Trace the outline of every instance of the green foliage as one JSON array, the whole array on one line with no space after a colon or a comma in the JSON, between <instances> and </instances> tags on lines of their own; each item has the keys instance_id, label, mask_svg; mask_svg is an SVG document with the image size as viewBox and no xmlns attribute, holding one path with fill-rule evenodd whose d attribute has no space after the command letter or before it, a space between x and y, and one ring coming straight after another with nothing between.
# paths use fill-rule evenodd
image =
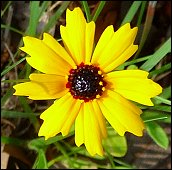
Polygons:
<instances>
[{"instance_id":1,"label":"green foliage","mask_svg":"<svg viewBox=\"0 0 172 170\"><path fill-rule=\"evenodd\" d=\"M68 168L77 169L89 168L116 169L132 169L136 168L118 159L124 157L127 153L128 148L127 144L127 140L125 136L120 136L111 128L107 126L108 136L103 142L103 146L106 154L102 157L97 155L93 157L90 156L84 146L76 147L74 140L74 130L65 137L60 134L47 140L42 137L37 138L25 136L26 139L21 139L18 137L1 136L1 142L4 144L15 145L27 150L34 152L36 156L32 169L51 169L57 162L64 163ZM150 32L152 25L153 16L150 15L150 9L155 10L156 1L151 2L141 1L134 1L128 10L121 23L123 25L128 22L132 22L140 28L141 24L144 24L144 29L139 39L139 50L132 58L119 66L116 70L131 69L141 69L146 71L150 71L149 78L156 80L157 77L162 75L167 72L170 72L171 66L169 62L162 64L163 62L157 67L160 62L165 60L167 55L171 52L171 36L161 42L163 43L158 45L157 49L153 49L154 53L147 56L139 56L141 50L144 50L144 45ZM11 86L16 82L28 81L28 78L32 70L29 64L25 63L25 57L22 57L18 49L7 62L6 67L2 69L1 76L6 80L2 80L2 83L6 83L8 86L4 94L1 98L1 118L5 120L13 120L15 121L25 119L29 119L30 124L33 126L33 134L37 134L40 126L39 112L33 111L32 106L28 101L30 101L25 97L18 97L16 108L11 109L5 105L11 98L13 96L14 90ZM169 140L167 135L161 124L171 124L171 85L167 85L159 96L157 96L152 99L154 106L149 106L137 105L144 111L141 115L146 127L147 133L157 145L165 149L169 148ZM45 24L40 32L38 33L38 27L41 17L48 13L49 7L52 7L53 1L30 1L29 4L30 10L28 27L25 31L21 31L16 27L7 23L1 24L1 29L11 31L20 35L21 36L28 35L36 37L41 37L43 32L50 32L51 28L55 27L62 15L72 2L68 1L61 1L48 20ZM94 13L91 13L91 9L89 3L86 1L79 1L81 4L86 15L87 22L93 21L95 22L100 15L103 9L108 2L104 1L99 1L95 7L96 9ZM24 64L20 73L16 72L19 79L6 79L6 76L21 64ZM13 2L9 0L3 10L1 8L1 18L5 16ZM57 155L48 160L47 157L47 150L52 146ZM22 46L21 41L15 46ZM144 14L146 14L146 19L144 22ZM14 63L11 58L15 61Z\"/></svg>"},{"instance_id":2,"label":"green foliage","mask_svg":"<svg viewBox=\"0 0 172 170\"><path fill-rule=\"evenodd\" d=\"M167 149L169 144L169 142L168 137L166 133L160 125L159 125L155 122L147 122L146 124L146 128L148 133L152 139L153 139L156 144L165 149Z\"/></svg>"}]
</instances>

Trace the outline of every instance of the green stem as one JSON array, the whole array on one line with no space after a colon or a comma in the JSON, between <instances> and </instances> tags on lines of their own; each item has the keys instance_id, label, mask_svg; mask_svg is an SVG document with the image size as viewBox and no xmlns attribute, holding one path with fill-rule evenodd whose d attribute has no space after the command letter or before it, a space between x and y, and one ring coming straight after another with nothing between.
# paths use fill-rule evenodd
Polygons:
<instances>
[{"instance_id":1,"label":"green stem","mask_svg":"<svg viewBox=\"0 0 172 170\"><path fill-rule=\"evenodd\" d=\"M100 1L99 5L92 19L92 21L96 22L96 21L104 6L106 2L107 1Z\"/></svg>"},{"instance_id":2,"label":"green stem","mask_svg":"<svg viewBox=\"0 0 172 170\"><path fill-rule=\"evenodd\" d=\"M91 16L89 7L87 1L81 1L83 7L85 11L87 19L87 22L90 22L91 20Z\"/></svg>"},{"instance_id":3,"label":"green stem","mask_svg":"<svg viewBox=\"0 0 172 170\"><path fill-rule=\"evenodd\" d=\"M147 11L146 20L144 26L143 32L141 38L139 47L137 52L134 57L134 59L137 58L137 57L140 53L146 41L146 40L151 28L154 15L155 9L155 8L157 1L149 1L148 9Z\"/></svg>"}]
</instances>

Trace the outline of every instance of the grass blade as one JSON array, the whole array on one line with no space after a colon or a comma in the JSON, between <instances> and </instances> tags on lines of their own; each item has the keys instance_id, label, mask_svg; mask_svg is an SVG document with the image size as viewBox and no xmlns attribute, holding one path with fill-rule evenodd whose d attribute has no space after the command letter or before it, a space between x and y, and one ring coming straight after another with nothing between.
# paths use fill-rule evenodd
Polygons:
<instances>
[{"instance_id":1,"label":"grass blade","mask_svg":"<svg viewBox=\"0 0 172 170\"><path fill-rule=\"evenodd\" d=\"M146 71L150 71L160 60L170 52L171 52L171 37L155 52L150 58L150 59L147 60L140 68Z\"/></svg>"},{"instance_id":2,"label":"grass blade","mask_svg":"<svg viewBox=\"0 0 172 170\"><path fill-rule=\"evenodd\" d=\"M127 13L121 24L121 26L129 22L130 23L138 10L142 2L143 1L134 1Z\"/></svg>"},{"instance_id":3,"label":"grass blade","mask_svg":"<svg viewBox=\"0 0 172 170\"><path fill-rule=\"evenodd\" d=\"M151 28L154 15L155 11L155 8L157 1L149 1L148 9L147 11L146 20L144 26L143 32L141 38L139 47L137 52L134 57L134 58L138 58L137 57L140 53L140 52L142 49L146 41L146 40Z\"/></svg>"},{"instance_id":4,"label":"grass blade","mask_svg":"<svg viewBox=\"0 0 172 170\"><path fill-rule=\"evenodd\" d=\"M107 1L100 1L99 5L93 17L92 16L92 21L96 22L96 21L104 6L106 2Z\"/></svg>"},{"instance_id":5,"label":"grass blade","mask_svg":"<svg viewBox=\"0 0 172 170\"><path fill-rule=\"evenodd\" d=\"M14 64L6 68L1 74L1 76L4 76L6 74L12 69L25 60L25 58L23 58L21 59Z\"/></svg>"},{"instance_id":6,"label":"grass blade","mask_svg":"<svg viewBox=\"0 0 172 170\"><path fill-rule=\"evenodd\" d=\"M87 1L81 1L83 7L86 14L87 20L87 22L90 22L91 20L91 16L89 7Z\"/></svg>"},{"instance_id":7,"label":"grass blade","mask_svg":"<svg viewBox=\"0 0 172 170\"><path fill-rule=\"evenodd\" d=\"M143 16L144 12L146 8L147 1L142 1L141 7L138 19L137 23L137 27L140 27Z\"/></svg>"},{"instance_id":8,"label":"grass blade","mask_svg":"<svg viewBox=\"0 0 172 170\"><path fill-rule=\"evenodd\" d=\"M49 21L44 28L44 31L42 32L49 32L49 31L57 22L60 17L66 9L68 6L70 2L71 1L66 1L62 3L62 4L56 12L49 20Z\"/></svg>"}]
</instances>

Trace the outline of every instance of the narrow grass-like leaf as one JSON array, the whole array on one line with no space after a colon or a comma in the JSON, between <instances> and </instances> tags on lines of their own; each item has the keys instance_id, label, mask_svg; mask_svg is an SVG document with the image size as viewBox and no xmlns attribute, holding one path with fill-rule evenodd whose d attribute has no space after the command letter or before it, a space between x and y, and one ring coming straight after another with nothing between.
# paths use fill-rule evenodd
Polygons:
<instances>
[{"instance_id":1,"label":"narrow grass-like leaf","mask_svg":"<svg viewBox=\"0 0 172 170\"><path fill-rule=\"evenodd\" d=\"M5 94L1 99L1 108L9 98L11 95L12 97L13 92L14 94L14 89L12 87L8 89Z\"/></svg>"},{"instance_id":2,"label":"narrow grass-like leaf","mask_svg":"<svg viewBox=\"0 0 172 170\"><path fill-rule=\"evenodd\" d=\"M9 137L1 136L1 142L5 144L10 144L19 146L24 147L26 148L27 146L27 141L26 140L22 140L17 138Z\"/></svg>"},{"instance_id":3,"label":"narrow grass-like leaf","mask_svg":"<svg viewBox=\"0 0 172 170\"><path fill-rule=\"evenodd\" d=\"M100 1L97 9L93 17L92 16L92 21L96 22L96 21L102 10L106 2L107 1Z\"/></svg>"},{"instance_id":4,"label":"narrow grass-like leaf","mask_svg":"<svg viewBox=\"0 0 172 170\"><path fill-rule=\"evenodd\" d=\"M74 135L74 132L69 133L67 136L58 135L54 137L52 137L47 140L44 139L44 137L37 138L32 140L28 143L28 146L30 149L37 150L41 148L44 148L49 145L61 140L73 135Z\"/></svg>"},{"instance_id":5,"label":"narrow grass-like leaf","mask_svg":"<svg viewBox=\"0 0 172 170\"><path fill-rule=\"evenodd\" d=\"M53 159L48 162L48 167L50 167L57 162L59 162L65 160L65 159L64 155L61 155ZM77 153L83 149L82 147L77 147L77 149L76 147L74 151L73 149L73 151L68 153L69 156L71 156L75 154L76 153Z\"/></svg>"},{"instance_id":6,"label":"narrow grass-like leaf","mask_svg":"<svg viewBox=\"0 0 172 170\"><path fill-rule=\"evenodd\" d=\"M121 24L121 26L129 22L130 23L138 10L142 2L143 1L134 1L127 13L123 20Z\"/></svg>"},{"instance_id":7,"label":"narrow grass-like leaf","mask_svg":"<svg viewBox=\"0 0 172 170\"><path fill-rule=\"evenodd\" d=\"M171 112L171 106L157 105L153 106L152 106L147 109L162 111L165 112Z\"/></svg>"},{"instance_id":8,"label":"narrow grass-like leaf","mask_svg":"<svg viewBox=\"0 0 172 170\"><path fill-rule=\"evenodd\" d=\"M8 29L19 34L24 35L24 32L22 32L15 28L8 25L1 24L1 29L4 29L2 28L7 29Z\"/></svg>"},{"instance_id":9,"label":"narrow grass-like leaf","mask_svg":"<svg viewBox=\"0 0 172 170\"><path fill-rule=\"evenodd\" d=\"M90 22L91 20L91 16L89 7L87 1L79 1L81 2L83 7L86 14L87 20L87 22Z\"/></svg>"},{"instance_id":10,"label":"narrow grass-like leaf","mask_svg":"<svg viewBox=\"0 0 172 170\"><path fill-rule=\"evenodd\" d=\"M4 71L2 71L1 76L5 75L7 73L19 64L25 60L25 58L23 58L21 59L12 65L4 69Z\"/></svg>"},{"instance_id":11,"label":"narrow grass-like leaf","mask_svg":"<svg viewBox=\"0 0 172 170\"><path fill-rule=\"evenodd\" d=\"M131 65L137 63L142 62L148 60L151 56L150 54L149 56L141 57L143 58L134 59L130 61L128 61L120 65L120 67L125 66Z\"/></svg>"},{"instance_id":12,"label":"narrow grass-like leaf","mask_svg":"<svg viewBox=\"0 0 172 170\"><path fill-rule=\"evenodd\" d=\"M142 1L141 6L140 12L139 15L137 22L137 27L140 27L143 16L144 12L146 8L147 1Z\"/></svg>"},{"instance_id":13,"label":"narrow grass-like leaf","mask_svg":"<svg viewBox=\"0 0 172 170\"><path fill-rule=\"evenodd\" d=\"M70 2L71 1L64 1L57 11L56 11L54 15L50 17L52 18L49 19L49 21L44 28L44 31L42 32L49 32L49 31L57 22L60 17L66 9L68 6Z\"/></svg>"},{"instance_id":14,"label":"narrow grass-like leaf","mask_svg":"<svg viewBox=\"0 0 172 170\"><path fill-rule=\"evenodd\" d=\"M155 102L157 100L158 101L159 99L159 102L169 105L171 105L171 101L163 98L164 97L156 96L154 98Z\"/></svg>"},{"instance_id":15,"label":"narrow grass-like leaf","mask_svg":"<svg viewBox=\"0 0 172 170\"><path fill-rule=\"evenodd\" d=\"M6 1L8 2L4 9L4 10L1 11L1 19L2 17L10 5L11 5L12 1L8 1L10 2Z\"/></svg>"},{"instance_id":16,"label":"narrow grass-like leaf","mask_svg":"<svg viewBox=\"0 0 172 170\"><path fill-rule=\"evenodd\" d=\"M69 156L67 150L66 152L65 147L58 142L56 142L55 145L60 152L64 155L65 159L68 163L69 167L73 169L74 167L75 169L74 164L72 160Z\"/></svg>"},{"instance_id":17,"label":"narrow grass-like leaf","mask_svg":"<svg viewBox=\"0 0 172 170\"><path fill-rule=\"evenodd\" d=\"M163 66L159 69L154 70L149 73L149 77L152 77L154 75L158 75L167 71L171 69L171 63L169 63Z\"/></svg>"},{"instance_id":18,"label":"narrow grass-like leaf","mask_svg":"<svg viewBox=\"0 0 172 170\"><path fill-rule=\"evenodd\" d=\"M41 149L39 150L38 151L38 155L34 164L32 168L33 169L48 169L47 162L45 154L45 151Z\"/></svg>"},{"instance_id":19,"label":"narrow grass-like leaf","mask_svg":"<svg viewBox=\"0 0 172 170\"><path fill-rule=\"evenodd\" d=\"M155 122L148 122L146 123L145 123L147 131L149 135L154 141L156 144L165 149L167 149L169 144L169 140L167 135L165 131L162 128L162 127Z\"/></svg>"},{"instance_id":20,"label":"narrow grass-like leaf","mask_svg":"<svg viewBox=\"0 0 172 170\"><path fill-rule=\"evenodd\" d=\"M1 117L4 118L34 118L40 114L32 113L28 113L15 111L1 110Z\"/></svg>"},{"instance_id":21,"label":"narrow grass-like leaf","mask_svg":"<svg viewBox=\"0 0 172 170\"><path fill-rule=\"evenodd\" d=\"M171 84L169 87L165 88L164 88L162 92L159 96L165 99L169 99L171 96ZM161 103L157 103L155 104L159 104Z\"/></svg>"},{"instance_id":22,"label":"narrow grass-like leaf","mask_svg":"<svg viewBox=\"0 0 172 170\"><path fill-rule=\"evenodd\" d=\"M169 114L162 113L158 111L151 111L147 110L149 111L145 111L141 114L141 118L142 118L144 122L149 122L162 119L167 119L169 116Z\"/></svg>"},{"instance_id":23,"label":"narrow grass-like leaf","mask_svg":"<svg viewBox=\"0 0 172 170\"><path fill-rule=\"evenodd\" d=\"M39 6L40 1L31 1L30 4L30 17L29 24L28 28L26 32L27 35L34 36L36 35L36 31L39 20L40 13Z\"/></svg>"},{"instance_id":24,"label":"narrow grass-like leaf","mask_svg":"<svg viewBox=\"0 0 172 170\"><path fill-rule=\"evenodd\" d=\"M154 15L156 3L158 2L154 1L149 1L149 3L147 11L146 20L144 24L143 32L141 38L138 49L134 57L135 59L140 53L140 52L142 49L146 41L146 40L151 28Z\"/></svg>"},{"instance_id":25,"label":"narrow grass-like leaf","mask_svg":"<svg viewBox=\"0 0 172 170\"><path fill-rule=\"evenodd\" d=\"M150 71L155 65L157 65L158 62L169 53L171 52L171 37L155 52L150 58L150 59L147 60L140 68L146 71Z\"/></svg>"},{"instance_id":26,"label":"narrow grass-like leaf","mask_svg":"<svg viewBox=\"0 0 172 170\"><path fill-rule=\"evenodd\" d=\"M26 97L22 96L18 96L19 101L24 110L25 113L33 113L31 108L26 100ZM36 117L30 117L30 120L31 122L34 126L36 130L37 131L39 127L39 123Z\"/></svg>"}]
</instances>

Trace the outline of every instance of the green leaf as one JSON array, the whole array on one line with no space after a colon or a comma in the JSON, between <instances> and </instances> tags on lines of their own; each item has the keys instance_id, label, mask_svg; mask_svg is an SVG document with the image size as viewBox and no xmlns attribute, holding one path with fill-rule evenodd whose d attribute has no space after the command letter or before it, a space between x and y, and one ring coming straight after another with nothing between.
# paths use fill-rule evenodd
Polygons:
<instances>
[{"instance_id":1,"label":"green leaf","mask_svg":"<svg viewBox=\"0 0 172 170\"><path fill-rule=\"evenodd\" d=\"M88 2L86 1L79 1L81 2L83 7L86 14L87 20L87 22L90 22L91 21L91 17L90 10L88 4Z\"/></svg>"},{"instance_id":2,"label":"green leaf","mask_svg":"<svg viewBox=\"0 0 172 170\"><path fill-rule=\"evenodd\" d=\"M160 69L156 69L150 72L149 74L149 78L153 76L153 75L157 75L156 76L162 73L164 73L169 70L171 69L171 63L167 63L169 64L163 65Z\"/></svg>"},{"instance_id":3,"label":"green leaf","mask_svg":"<svg viewBox=\"0 0 172 170\"><path fill-rule=\"evenodd\" d=\"M22 59L18 61L12 65L7 67L8 68L4 68L6 69L2 71L1 76L5 75L7 73L12 69L25 60L25 58L22 58Z\"/></svg>"},{"instance_id":4,"label":"green leaf","mask_svg":"<svg viewBox=\"0 0 172 170\"><path fill-rule=\"evenodd\" d=\"M25 112L11 111L5 110L1 110L1 117L6 118L35 118L37 115L34 113L29 113L27 112L23 113Z\"/></svg>"},{"instance_id":5,"label":"green leaf","mask_svg":"<svg viewBox=\"0 0 172 170\"><path fill-rule=\"evenodd\" d=\"M44 31L42 32L48 32L57 22L60 17L66 9L68 6L70 2L71 1L64 1L60 7L58 9L53 16L52 15L48 22L44 28Z\"/></svg>"},{"instance_id":6,"label":"green leaf","mask_svg":"<svg viewBox=\"0 0 172 170\"><path fill-rule=\"evenodd\" d=\"M137 51L134 57L134 59L137 58L137 57L140 53L147 39L149 33L152 26L152 22L153 20L156 7L157 1L149 1L147 9L146 17L143 30L139 44L139 46Z\"/></svg>"},{"instance_id":7,"label":"green leaf","mask_svg":"<svg viewBox=\"0 0 172 170\"><path fill-rule=\"evenodd\" d=\"M32 168L33 169L48 169L47 162L44 150L43 149L39 149L38 151L38 155L34 164Z\"/></svg>"},{"instance_id":8,"label":"green leaf","mask_svg":"<svg viewBox=\"0 0 172 170\"><path fill-rule=\"evenodd\" d=\"M163 103L169 105L171 105L171 101L163 98L164 97L156 96L153 98L156 104L156 102L160 103Z\"/></svg>"},{"instance_id":9,"label":"green leaf","mask_svg":"<svg viewBox=\"0 0 172 170\"><path fill-rule=\"evenodd\" d=\"M113 128L107 128L108 137L103 141L103 145L106 151L112 155L113 156L118 157L122 157L126 154L127 150L127 144L125 136L120 136L115 132Z\"/></svg>"},{"instance_id":10,"label":"green leaf","mask_svg":"<svg viewBox=\"0 0 172 170\"><path fill-rule=\"evenodd\" d=\"M171 85L168 87L163 89L161 94L158 96L163 98L166 99L172 98L171 97ZM157 105L163 103L161 100L155 100L153 97L152 101L153 99L153 103Z\"/></svg>"},{"instance_id":11,"label":"green leaf","mask_svg":"<svg viewBox=\"0 0 172 170\"><path fill-rule=\"evenodd\" d=\"M26 148L27 144L27 141L26 140L22 140L17 138L9 137L1 136L1 142L5 144L10 144L19 146L24 147Z\"/></svg>"},{"instance_id":12,"label":"green leaf","mask_svg":"<svg viewBox=\"0 0 172 170\"><path fill-rule=\"evenodd\" d=\"M134 65L130 65L125 69L129 70L138 69L138 66L137 66L133 64Z\"/></svg>"},{"instance_id":13,"label":"green leaf","mask_svg":"<svg viewBox=\"0 0 172 170\"><path fill-rule=\"evenodd\" d=\"M171 112L171 106L168 106L164 105L166 106L162 105L154 105L156 106L152 106L148 107L149 109L161 111L166 112Z\"/></svg>"},{"instance_id":14,"label":"green leaf","mask_svg":"<svg viewBox=\"0 0 172 170\"><path fill-rule=\"evenodd\" d=\"M157 120L167 119L168 118L169 120L170 116L171 115L163 113L156 111L151 111L147 110L149 111L145 111L141 114L141 118L142 118L144 122L149 122Z\"/></svg>"},{"instance_id":15,"label":"green leaf","mask_svg":"<svg viewBox=\"0 0 172 170\"><path fill-rule=\"evenodd\" d=\"M127 13L121 24L121 26L129 22L130 23L138 10L142 2L143 1L134 1Z\"/></svg>"},{"instance_id":16,"label":"green leaf","mask_svg":"<svg viewBox=\"0 0 172 170\"><path fill-rule=\"evenodd\" d=\"M45 147L51 144L66 138L73 135L74 134L74 130L73 132L70 132L69 135L66 136L58 135L54 137L52 137L47 140L44 139L44 137L42 137L35 139L31 140L28 144L28 146L29 148L37 151L38 150L43 148L47 148Z\"/></svg>"},{"instance_id":17,"label":"green leaf","mask_svg":"<svg viewBox=\"0 0 172 170\"><path fill-rule=\"evenodd\" d=\"M96 22L96 21L102 10L106 2L107 1L100 1L97 9L93 17L92 16L92 21Z\"/></svg>"},{"instance_id":18,"label":"green leaf","mask_svg":"<svg viewBox=\"0 0 172 170\"><path fill-rule=\"evenodd\" d=\"M145 123L147 131L149 135L154 141L156 144L165 149L167 149L169 144L169 140L167 135L165 131L162 129L160 125L159 125L155 122L149 122Z\"/></svg>"},{"instance_id":19,"label":"green leaf","mask_svg":"<svg viewBox=\"0 0 172 170\"><path fill-rule=\"evenodd\" d=\"M171 37L155 52L150 58L150 59L147 60L140 68L146 71L150 71L155 65L157 65L158 62L165 56L169 53L171 52Z\"/></svg>"}]
</instances>

